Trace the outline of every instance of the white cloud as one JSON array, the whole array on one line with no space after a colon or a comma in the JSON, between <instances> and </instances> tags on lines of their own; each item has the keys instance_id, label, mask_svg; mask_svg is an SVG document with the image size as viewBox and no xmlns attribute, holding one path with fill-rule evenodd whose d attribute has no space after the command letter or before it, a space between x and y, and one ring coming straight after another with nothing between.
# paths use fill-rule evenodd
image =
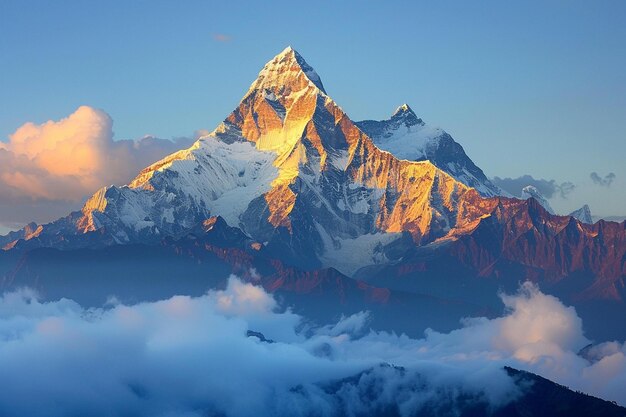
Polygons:
<instances>
[{"instance_id":1,"label":"white cloud","mask_svg":"<svg viewBox=\"0 0 626 417\"><path fill-rule=\"evenodd\" d=\"M214 293L217 308L219 312L228 315L247 316L253 314L266 314L272 311L276 307L276 303L274 299L264 291L262 287L247 284L235 279L230 279L226 290L222 291L218 291Z\"/></svg>"},{"instance_id":2,"label":"white cloud","mask_svg":"<svg viewBox=\"0 0 626 417\"><path fill-rule=\"evenodd\" d=\"M526 283L518 295L503 297L510 310L503 318L466 320L464 327L447 334L429 331L424 339L412 339L404 335L367 331L367 313L344 318L338 324L301 331L302 318L288 311L279 313L275 300L260 289L231 277L227 289L195 298L179 296L162 301L127 306L112 302L107 308L85 310L69 299L40 304L30 290L3 295L0 303L0 415L144 415L148 416L224 414L230 416L265 415L305 415L312 410L321 415L337 415L345 411L374 413L392 405L406 414L467 395L497 406L513 399L519 392L501 368L506 365L529 370L576 389L625 403L625 346L619 343L602 344L589 351L586 360L574 353L586 343L576 312ZM360 377L337 386L333 396L324 389L326 383L361 373ZM276 343L261 342L257 337L246 337L247 330L259 331ZM380 363L405 367L404 371Z\"/></svg>"},{"instance_id":3,"label":"white cloud","mask_svg":"<svg viewBox=\"0 0 626 417\"><path fill-rule=\"evenodd\" d=\"M61 205L65 211L69 207L75 208L80 201L104 185L128 183L141 169L170 153L190 145L194 139L182 138L171 141L147 136L138 140L113 140L113 122L110 116L103 111L87 106L81 106L68 117L58 121L49 121L42 124L26 123L9 136L9 141L0 145L0 223L8 224L35 221L48 221L57 217L59 211L53 211L53 217L48 218L46 203ZM30 217L26 218L23 212L25 206Z\"/></svg>"}]
</instances>

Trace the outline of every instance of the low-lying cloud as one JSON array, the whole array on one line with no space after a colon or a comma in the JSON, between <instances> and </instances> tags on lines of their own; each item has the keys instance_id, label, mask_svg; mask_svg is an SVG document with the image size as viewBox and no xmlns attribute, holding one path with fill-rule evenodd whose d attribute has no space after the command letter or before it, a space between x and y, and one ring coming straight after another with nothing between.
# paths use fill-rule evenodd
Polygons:
<instances>
[{"instance_id":1,"label":"low-lying cloud","mask_svg":"<svg viewBox=\"0 0 626 417\"><path fill-rule=\"evenodd\" d=\"M462 328L446 334L428 331L423 339L368 330L368 313L360 313L326 326L314 327L289 310L278 313L276 300L259 288L231 277L227 289L196 298L177 296L163 301L130 305L113 304L101 309L84 309L69 299L41 304L30 289L3 295L0 301L0 415L80 415L195 416L204 415L246 416L251 415L342 415L347 411L374 414L391 407L408 416L422 409L468 397L498 407L522 394L501 368L505 365L526 369L576 389L626 404L626 351L622 343L606 343L587 350L586 359L575 353L588 343L582 332L582 324L574 309L565 307L554 297L543 294L530 284L525 284L517 295L502 296L509 313L498 319L477 318L464 320ZM249 330L263 333L272 343L247 335ZM332 391L327 386L342 380Z\"/></svg>"},{"instance_id":2,"label":"low-lying cloud","mask_svg":"<svg viewBox=\"0 0 626 417\"><path fill-rule=\"evenodd\" d=\"M56 217L56 211L51 218L45 204L37 208L40 203L53 202L66 208L75 208L80 201L103 186L113 184L126 184L143 168L172 152L187 147L193 142L193 138L179 138L171 141L147 136L138 140L113 140L113 122L110 116L103 111L87 106L82 106L68 117L58 121L49 121L42 124L26 123L10 135L6 143L0 142L0 222L4 224L22 224L29 221L49 221ZM30 208L27 218L24 213L23 208Z\"/></svg>"},{"instance_id":3,"label":"low-lying cloud","mask_svg":"<svg viewBox=\"0 0 626 417\"><path fill-rule=\"evenodd\" d=\"M523 188L529 185L535 186L544 197L549 199L558 196L565 199L569 194L575 190L576 186L574 183L568 181L559 183L555 180L537 179L529 175L525 175L515 178L505 178L495 177L491 179L493 183L505 191L516 197L521 197Z\"/></svg>"},{"instance_id":4,"label":"low-lying cloud","mask_svg":"<svg viewBox=\"0 0 626 417\"><path fill-rule=\"evenodd\" d=\"M596 185L607 187L610 187L614 180L615 180L616 176L613 172L611 172L603 177L601 176L596 172L590 172L590 177L593 183Z\"/></svg>"}]
</instances>

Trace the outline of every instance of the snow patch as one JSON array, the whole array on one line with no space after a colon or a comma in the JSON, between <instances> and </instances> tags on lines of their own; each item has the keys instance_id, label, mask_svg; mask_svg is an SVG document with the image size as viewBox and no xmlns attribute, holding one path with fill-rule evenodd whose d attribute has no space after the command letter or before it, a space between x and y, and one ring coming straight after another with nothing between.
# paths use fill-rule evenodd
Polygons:
<instances>
[{"instance_id":1,"label":"snow patch","mask_svg":"<svg viewBox=\"0 0 626 417\"><path fill-rule=\"evenodd\" d=\"M324 243L325 248L320 258L323 264L334 268L346 275L351 276L359 269L365 266L384 263L388 261L383 251L384 246L400 238L403 233L385 233L381 232L375 233L365 234L352 239L333 238L318 224L316 224L317 229Z\"/></svg>"}]
</instances>

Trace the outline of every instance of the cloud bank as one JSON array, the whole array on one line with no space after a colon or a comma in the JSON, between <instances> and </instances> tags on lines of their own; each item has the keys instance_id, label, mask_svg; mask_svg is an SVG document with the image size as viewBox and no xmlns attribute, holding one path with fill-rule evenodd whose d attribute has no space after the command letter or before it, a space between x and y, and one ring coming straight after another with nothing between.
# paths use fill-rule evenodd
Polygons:
<instances>
[{"instance_id":1,"label":"cloud bank","mask_svg":"<svg viewBox=\"0 0 626 417\"><path fill-rule=\"evenodd\" d=\"M162 301L132 305L113 304L101 309L84 309L69 299L40 304L31 290L5 294L0 300L0 415L87 415L188 416L211 415L241 416L254 415L338 415L362 412L373 414L392 407L404 415L469 396L497 408L521 393L501 368L506 364L534 372L571 387L626 404L626 350L623 344L607 343L588 349L584 359L575 353L588 342L582 334L582 324L575 311L526 283L517 295L502 297L509 311L504 317L490 320L484 318L468 319L460 329L447 334L428 331L423 339L367 330L367 312L345 317L334 324L315 328L290 311L277 312L275 299L259 288L231 277L227 288L195 298L179 296ZM273 344L246 335L249 330L263 333Z\"/></svg>"},{"instance_id":2,"label":"cloud bank","mask_svg":"<svg viewBox=\"0 0 626 417\"><path fill-rule=\"evenodd\" d=\"M49 218L47 205L75 208L80 201L104 185L128 183L141 169L172 152L188 146L194 141L190 138L179 138L171 141L147 136L138 140L113 140L113 122L110 116L103 111L87 106L82 106L66 118L58 121L49 121L42 124L26 123L9 136L7 143L0 142L0 222L5 224L22 223L30 221L47 221L57 217L57 209ZM29 213L27 218L24 209ZM62 214L68 214L66 209Z\"/></svg>"},{"instance_id":3,"label":"cloud bank","mask_svg":"<svg viewBox=\"0 0 626 417\"><path fill-rule=\"evenodd\" d=\"M529 185L531 185L538 189L543 196L549 199L558 196L565 199L569 194L575 190L576 186L574 183L568 181L559 183L553 179L549 180L543 179L536 179L530 175L525 175L515 178L501 178L497 176L491 179L495 185L508 192L512 195L517 197L521 197L523 188Z\"/></svg>"}]
</instances>

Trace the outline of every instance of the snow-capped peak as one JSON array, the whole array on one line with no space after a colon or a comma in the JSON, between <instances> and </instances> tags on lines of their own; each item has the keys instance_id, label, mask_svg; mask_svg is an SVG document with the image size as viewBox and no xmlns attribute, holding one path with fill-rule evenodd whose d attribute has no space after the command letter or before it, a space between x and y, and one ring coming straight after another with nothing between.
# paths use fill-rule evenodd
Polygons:
<instances>
[{"instance_id":1,"label":"snow-capped peak","mask_svg":"<svg viewBox=\"0 0 626 417\"><path fill-rule=\"evenodd\" d=\"M304 89L308 83L325 93L325 89L319 76L316 72L302 57L299 53L290 46L288 46L265 65L250 88L249 93L256 90L269 90L274 92L279 88L281 93L287 88L291 91L298 91Z\"/></svg>"},{"instance_id":2,"label":"snow-capped peak","mask_svg":"<svg viewBox=\"0 0 626 417\"><path fill-rule=\"evenodd\" d=\"M525 199L533 198L538 201L542 207L551 214L556 214L552 208L547 200L541 193L537 188L531 185L528 185L522 189L522 198Z\"/></svg>"},{"instance_id":3,"label":"snow-capped peak","mask_svg":"<svg viewBox=\"0 0 626 417\"><path fill-rule=\"evenodd\" d=\"M392 116L391 115L391 120L403 122L407 127L418 125L424 125L423 119L418 118L414 112L408 104L404 103L396 109Z\"/></svg>"},{"instance_id":4,"label":"snow-capped peak","mask_svg":"<svg viewBox=\"0 0 626 417\"><path fill-rule=\"evenodd\" d=\"M571 216L575 218L583 223L589 224L593 224L593 221L591 211L588 205L586 203L585 205L569 214L569 216Z\"/></svg>"},{"instance_id":5,"label":"snow-capped peak","mask_svg":"<svg viewBox=\"0 0 626 417\"><path fill-rule=\"evenodd\" d=\"M404 103L398 107L393 114L392 117L397 115L409 112L414 113L413 111L407 103Z\"/></svg>"}]
</instances>

